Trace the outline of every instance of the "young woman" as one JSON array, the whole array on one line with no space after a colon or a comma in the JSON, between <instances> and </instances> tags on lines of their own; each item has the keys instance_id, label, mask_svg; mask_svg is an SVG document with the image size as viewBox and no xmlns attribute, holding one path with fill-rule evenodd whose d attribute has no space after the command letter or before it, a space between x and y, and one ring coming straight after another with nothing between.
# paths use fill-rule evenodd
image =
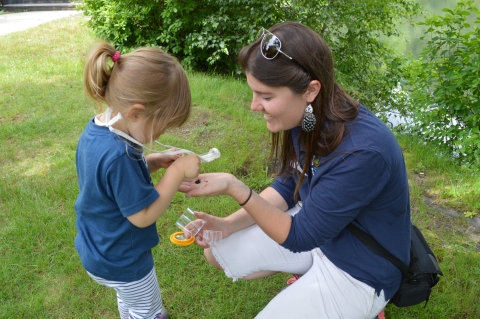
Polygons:
<instances>
[{"instance_id":1,"label":"young woman","mask_svg":"<svg viewBox=\"0 0 480 319\"><path fill-rule=\"evenodd\" d=\"M238 58L253 94L251 110L263 113L267 128L272 134L272 155L280 160L281 168L272 185L258 194L233 176L225 173L200 174L199 179L209 181L197 183L187 179L179 189L189 196L206 196L229 195L243 207L229 217L221 218L199 212L196 216L207 221L204 229L222 230L222 245L209 247L197 235L197 244L205 248L205 255L211 264L221 269L231 278L254 279L280 272L302 275L297 281L279 294L260 312L256 318L375 318L400 286L401 272L386 259L375 254L345 228L352 222L369 233L390 252L408 265L410 246L410 212L408 180L402 152L392 133L376 116L345 93L335 81L332 54L322 38L311 29L299 23L285 22L264 31L258 40L242 49Z\"/></svg>"}]
</instances>

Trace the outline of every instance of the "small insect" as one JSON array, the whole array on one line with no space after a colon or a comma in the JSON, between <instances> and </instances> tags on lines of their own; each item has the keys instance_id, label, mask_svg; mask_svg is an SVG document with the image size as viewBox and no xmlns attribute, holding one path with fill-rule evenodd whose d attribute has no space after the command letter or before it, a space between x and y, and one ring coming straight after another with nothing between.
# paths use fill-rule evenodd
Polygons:
<instances>
[{"instance_id":1,"label":"small insect","mask_svg":"<svg viewBox=\"0 0 480 319\"><path fill-rule=\"evenodd\" d=\"M195 184L199 184L203 181L204 182L209 182L207 180L203 180L197 179L195 182Z\"/></svg>"}]
</instances>

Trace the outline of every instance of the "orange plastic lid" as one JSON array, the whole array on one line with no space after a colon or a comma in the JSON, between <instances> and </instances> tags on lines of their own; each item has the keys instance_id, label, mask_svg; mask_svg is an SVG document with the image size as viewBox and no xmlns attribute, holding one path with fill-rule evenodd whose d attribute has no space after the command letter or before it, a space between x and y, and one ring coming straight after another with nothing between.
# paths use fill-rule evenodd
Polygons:
<instances>
[{"instance_id":1,"label":"orange plastic lid","mask_svg":"<svg viewBox=\"0 0 480 319\"><path fill-rule=\"evenodd\" d=\"M185 236L183 232L177 232L170 235L170 241L174 244L178 246L188 246L194 243L195 239L195 237L185 238Z\"/></svg>"}]
</instances>

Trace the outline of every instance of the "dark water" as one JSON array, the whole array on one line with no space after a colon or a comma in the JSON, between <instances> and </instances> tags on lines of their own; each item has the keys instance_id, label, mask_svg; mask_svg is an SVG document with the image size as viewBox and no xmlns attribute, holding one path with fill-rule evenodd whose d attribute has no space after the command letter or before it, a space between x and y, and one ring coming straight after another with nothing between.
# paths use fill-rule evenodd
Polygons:
<instances>
[{"instance_id":1,"label":"dark water","mask_svg":"<svg viewBox=\"0 0 480 319\"><path fill-rule=\"evenodd\" d=\"M423 26L411 26L407 20L397 28L404 33L404 39L386 39L386 42L398 51L407 55L411 54L414 58L418 58L418 56L422 50L425 40L419 40L424 35L426 28ZM437 15L444 16L446 13L441 10L444 8L454 9L457 3L457 0L417 0L417 2L423 6L426 12L424 14L428 15L433 13ZM387 116L389 124L393 127L397 126L401 124L409 126L409 125L413 125L411 117L405 117L400 115L395 111L391 111L383 115ZM459 157L459 152L457 150L451 154L455 158ZM475 0L476 7L480 9L480 0ZM417 17L414 21L424 21L424 17ZM468 20L472 25L475 17L471 16ZM456 121L452 119L452 124L456 126ZM443 141L446 142L447 138Z\"/></svg>"},{"instance_id":2,"label":"dark water","mask_svg":"<svg viewBox=\"0 0 480 319\"><path fill-rule=\"evenodd\" d=\"M386 39L387 42L393 47L406 54L411 53L414 57L418 57L418 54L422 51L424 40L419 40L424 34L426 29L422 26L411 26L409 21L405 21L399 25L398 28L404 35L403 39L394 38ZM458 1L456 0L416 0L424 9L427 16L432 13L443 16L446 13L441 10L444 8L448 8L453 9L456 5ZM415 18L413 22L425 21L423 17L420 16ZM475 0L476 5L480 10L480 0ZM472 17L470 23L475 22Z\"/></svg>"}]
</instances>

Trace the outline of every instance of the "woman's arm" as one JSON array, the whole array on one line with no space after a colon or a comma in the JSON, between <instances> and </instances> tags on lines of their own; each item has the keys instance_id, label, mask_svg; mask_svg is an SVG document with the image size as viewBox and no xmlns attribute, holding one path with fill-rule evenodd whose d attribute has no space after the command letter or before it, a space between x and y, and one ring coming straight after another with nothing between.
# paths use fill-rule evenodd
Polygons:
<instances>
[{"instance_id":1,"label":"woman's arm","mask_svg":"<svg viewBox=\"0 0 480 319\"><path fill-rule=\"evenodd\" d=\"M243 208L231 215L225 218L226 229L224 235L227 235L256 223L269 236L278 243L283 243L288 235L291 223L291 217L284 213L289 207L281 195L274 189L269 187L259 195L253 192L250 198ZM233 198L239 203L244 203L250 195L250 188L230 174L222 173L213 173L199 175L200 180L209 182L202 182L196 185L194 181L187 181L180 187L180 191L186 192L187 197L206 196L227 195Z\"/></svg>"},{"instance_id":2,"label":"woman's arm","mask_svg":"<svg viewBox=\"0 0 480 319\"><path fill-rule=\"evenodd\" d=\"M237 231L250 226L256 223L255 219L248 213L246 209L242 208L224 219L228 224L229 235ZM285 201L275 189L268 187L259 194L260 198L261 197L272 206L282 211L286 211L288 207ZM249 201L253 199L251 197Z\"/></svg>"},{"instance_id":3,"label":"woman's arm","mask_svg":"<svg viewBox=\"0 0 480 319\"><path fill-rule=\"evenodd\" d=\"M283 201L285 206L280 209L270 203L264 198L252 191L250 199L244 204L243 208L267 235L279 244L283 243L286 239L289 233L291 225L291 216L283 212L287 209L287 202ZM226 193L240 203L244 203L250 195L250 188L237 179L236 179L230 183Z\"/></svg>"}]
</instances>

